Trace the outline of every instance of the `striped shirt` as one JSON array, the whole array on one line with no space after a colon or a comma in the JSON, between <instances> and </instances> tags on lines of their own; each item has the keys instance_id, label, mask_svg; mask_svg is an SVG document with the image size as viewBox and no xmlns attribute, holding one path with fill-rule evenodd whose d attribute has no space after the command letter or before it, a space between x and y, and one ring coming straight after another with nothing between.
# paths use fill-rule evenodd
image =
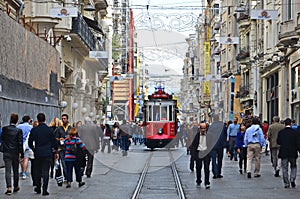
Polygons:
<instances>
[{"instance_id":1,"label":"striped shirt","mask_svg":"<svg viewBox=\"0 0 300 199\"><path fill-rule=\"evenodd\" d=\"M78 146L83 149L85 149L85 144L83 143L79 137L71 137L70 141L69 138L66 138L64 142L65 148L65 161L75 161L76 159L76 155L70 153L70 150L71 146L75 144L75 140L77 145Z\"/></svg>"}]
</instances>

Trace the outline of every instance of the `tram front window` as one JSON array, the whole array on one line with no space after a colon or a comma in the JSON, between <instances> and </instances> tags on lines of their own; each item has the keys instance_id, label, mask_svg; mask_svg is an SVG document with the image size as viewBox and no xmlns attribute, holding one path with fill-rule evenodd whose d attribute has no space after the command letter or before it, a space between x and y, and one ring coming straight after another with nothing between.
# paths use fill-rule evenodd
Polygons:
<instances>
[{"instance_id":1,"label":"tram front window","mask_svg":"<svg viewBox=\"0 0 300 199\"><path fill-rule=\"evenodd\" d=\"M160 121L160 107L158 106L153 106L153 117L154 115L153 121Z\"/></svg>"},{"instance_id":2,"label":"tram front window","mask_svg":"<svg viewBox=\"0 0 300 199\"><path fill-rule=\"evenodd\" d=\"M168 120L167 115L167 107L161 107L161 120Z\"/></svg>"}]
</instances>

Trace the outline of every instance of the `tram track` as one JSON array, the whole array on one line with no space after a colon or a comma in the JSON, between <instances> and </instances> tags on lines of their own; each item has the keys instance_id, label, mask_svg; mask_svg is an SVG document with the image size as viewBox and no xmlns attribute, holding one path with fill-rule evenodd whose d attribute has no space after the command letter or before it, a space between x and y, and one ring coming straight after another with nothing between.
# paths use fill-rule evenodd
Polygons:
<instances>
[{"instance_id":1,"label":"tram track","mask_svg":"<svg viewBox=\"0 0 300 199\"><path fill-rule=\"evenodd\" d=\"M151 152L145 163L145 165L141 173L137 184L132 195L131 199L147 198L151 197L158 198L154 195L159 193L159 198L163 196L172 196L173 199L177 195L179 199L185 199L185 195L180 178L178 174L176 166L173 155L172 155L171 151L168 151L168 157L171 163L165 166L161 166L155 171L150 171L150 167L157 167L150 164L156 164L152 162L158 161L154 159L157 158L162 158L159 155L160 151ZM154 156L158 154L158 156L154 158ZM163 177L160 175L164 175ZM173 180L169 179L173 178Z\"/></svg>"}]
</instances>

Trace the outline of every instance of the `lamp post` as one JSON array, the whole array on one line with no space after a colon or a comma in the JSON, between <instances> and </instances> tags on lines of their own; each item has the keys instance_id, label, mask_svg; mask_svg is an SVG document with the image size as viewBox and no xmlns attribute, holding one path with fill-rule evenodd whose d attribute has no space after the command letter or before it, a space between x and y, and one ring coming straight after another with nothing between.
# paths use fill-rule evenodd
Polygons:
<instances>
[{"instance_id":1,"label":"lamp post","mask_svg":"<svg viewBox=\"0 0 300 199\"><path fill-rule=\"evenodd\" d=\"M78 107L79 106L78 103L74 102L72 105L72 119L74 123L76 121L75 117L76 119L76 112L75 111Z\"/></svg>"}]
</instances>

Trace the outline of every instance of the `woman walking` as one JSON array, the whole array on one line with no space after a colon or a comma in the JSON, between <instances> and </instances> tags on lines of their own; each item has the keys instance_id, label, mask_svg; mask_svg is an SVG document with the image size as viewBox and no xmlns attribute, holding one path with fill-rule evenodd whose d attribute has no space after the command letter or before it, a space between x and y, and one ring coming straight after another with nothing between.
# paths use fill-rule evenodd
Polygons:
<instances>
[{"instance_id":1,"label":"woman walking","mask_svg":"<svg viewBox=\"0 0 300 199\"><path fill-rule=\"evenodd\" d=\"M244 163L244 173L246 173L247 159L247 148L244 144L244 139L246 128L245 124L243 123L240 124L240 129L238 133L237 132L236 143L237 152L239 155L239 170L240 174L243 174L243 170L242 167Z\"/></svg>"}]
</instances>

